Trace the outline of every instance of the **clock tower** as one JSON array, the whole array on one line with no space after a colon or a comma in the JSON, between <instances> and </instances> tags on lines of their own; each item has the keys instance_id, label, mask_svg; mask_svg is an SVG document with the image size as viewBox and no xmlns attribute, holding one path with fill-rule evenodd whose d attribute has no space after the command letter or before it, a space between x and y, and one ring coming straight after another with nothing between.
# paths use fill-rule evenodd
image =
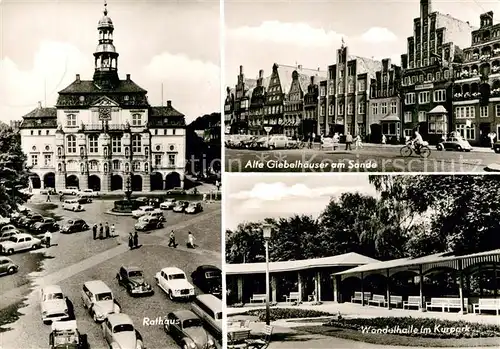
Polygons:
<instances>
[{"instance_id":1,"label":"clock tower","mask_svg":"<svg viewBox=\"0 0 500 349\"><path fill-rule=\"evenodd\" d=\"M98 30L99 38L98 45L94 53L95 61L95 70L93 78L94 83L100 88L105 89L114 89L119 84L118 69L118 56L119 56L113 43L113 36L114 26L110 17L108 17L107 3L105 1L104 6L103 16L98 23Z\"/></svg>"}]
</instances>

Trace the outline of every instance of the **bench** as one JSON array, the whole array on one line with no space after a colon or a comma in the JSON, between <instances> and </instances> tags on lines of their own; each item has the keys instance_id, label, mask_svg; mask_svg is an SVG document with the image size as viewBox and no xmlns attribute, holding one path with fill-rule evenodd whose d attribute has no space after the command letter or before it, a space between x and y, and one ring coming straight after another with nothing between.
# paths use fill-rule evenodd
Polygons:
<instances>
[{"instance_id":1,"label":"bench","mask_svg":"<svg viewBox=\"0 0 500 349\"><path fill-rule=\"evenodd\" d=\"M368 304L375 304L379 306L382 306L386 304L386 301L385 296L381 295L374 294L372 298L373 299L368 300Z\"/></svg>"},{"instance_id":2,"label":"bench","mask_svg":"<svg viewBox=\"0 0 500 349\"><path fill-rule=\"evenodd\" d=\"M365 303L366 302L371 299L371 292L364 292L364 294L362 297L362 292L354 292L354 296L351 298L351 302L353 303L358 301L361 302L362 302L363 298Z\"/></svg>"},{"instance_id":3,"label":"bench","mask_svg":"<svg viewBox=\"0 0 500 349\"><path fill-rule=\"evenodd\" d=\"M390 303L391 305L395 305L395 307L401 306L403 305L403 301L402 296L392 295L390 295Z\"/></svg>"},{"instance_id":4,"label":"bench","mask_svg":"<svg viewBox=\"0 0 500 349\"><path fill-rule=\"evenodd\" d=\"M320 150L322 150L324 148L328 148L332 150L336 150L337 147L339 147L339 143L338 142L334 142L332 138L324 138L322 143L320 145Z\"/></svg>"},{"instance_id":5,"label":"bench","mask_svg":"<svg viewBox=\"0 0 500 349\"><path fill-rule=\"evenodd\" d=\"M250 335L250 329L239 330L232 330L228 327L228 334L227 332L228 339L228 343L227 348L230 349L244 349L248 348L248 345L246 341L249 339Z\"/></svg>"},{"instance_id":6,"label":"bench","mask_svg":"<svg viewBox=\"0 0 500 349\"><path fill-rule=\"evenodd\" d=\"M406 308L410 309L410 307L416 307L420 309L422 306L421 301L421 297L419 296L409 296L407 301L404 301L403 304L403 309L407 309Z\"/></svg>"},{"instance_id":7,"label":"bench","mask_svg":"<svg viewBox=\"0 0 500 349\"><path fill-rule=\"evenodd\" d=\"M265 303L267 299L267 295L265 294L253 294L250 300L250 303Z\"/></svg>"},{"instance_id":8,"label":"bench","mask_svg":"<svg viewBox=\"0 0 500 349\"><path fill-rule=\"evenodd\" d=\"M269 344L270 344L273 330L273 327L269 325L266 325L264 331L263 337L261 339L251 340L247 340L246 343L248 344L248 348L259 349L264 349L268 348Z\"/></svg>"},{"instance_id":9,"label":"bench","mask_svg":"<svg viewBox=\"0 0 500 349\"><path fill-rule=\"evenodd\" d=\"M298 292L290 292L288 296L285 296L285 300L287 303L296 302L300 301L300 293Z\"/></svg>"},{"instance_id":10,"label":"bench","mask_svg":"<svg viewBox=\"0 0 500 349\"><path fill-rule=\"evenodd\" d=\"M496 311L496 313L497 317L500 313L500 299L479 299L479 301L477 304L473 304L473 311L475 314L477 309L479 315L480 314L482 310L487 310Z\"/></svg>"},{"instance_id":11,"label":"bench","mask_svg":"<svg viewBox=\"0 0 500 349\"><path fill-rule=\"evenodd\" d=\"M445 310L450 311L450 309L457 309L462 310L464 309L464 305L460 303L460 298L431 298L431 301L426 303L426 310L436 308L440 308L444 312ZM467 305L468 303L468 299L464 297L464 304ZM467 308L466 305L465 308Z\"/></svg>"}]
</instances>

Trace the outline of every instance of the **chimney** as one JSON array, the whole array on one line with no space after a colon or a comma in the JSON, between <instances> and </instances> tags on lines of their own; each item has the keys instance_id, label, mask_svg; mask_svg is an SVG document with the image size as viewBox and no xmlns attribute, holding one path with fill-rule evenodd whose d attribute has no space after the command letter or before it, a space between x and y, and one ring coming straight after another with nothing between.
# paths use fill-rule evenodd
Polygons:
<instances>
[{"instance_id":1,"label":"chimney","mask_svg":"<svg viewBox=\"0 0 500 349\"><path fill-rule=\"evenodd\" d=\"M130 81L130 74L126 74L126 80L129 81Z\"/></svg>"},{"instance_id":2,"label":"chimney","mask_svg":"<svg viewBox=\"0 0 500 349\"><path fill-rule=\"evenodd\" d=\"M172 107L171 100L168 100L167 103L167 107Z\"/></svg>"},{"instance_id":3,"label":"chimney","mask_svg":"<svg viewBox=\"0 0 500 349\"><path fill-rule=\"evenodd\" d=\"M80 78L80 74L76 74L76 82L80 82L81 81Z\"/></svg>"},{"instance_id":4,"label":"chimney","mask_svg":"<svg viewBox=\"0 0 500 349\"><path fill-rule=\"evenodd\" d=\"M38 109L41 109L42 108L42 104L41 101L38 101Z\"/></svg>"},{"instance_id":5,"label":"chimney","mask_svg":"<svg viewBox=\"0 0 500 349\"><path fill-rule=\"evenodd\" d=\"M240 65L240 75L244 74L243 73L243 67L244 66Z\"/></svg>"},{"instance_id":6,"label":"chimney","mask_svg":"<svg viewBox=\"0 0 500 349\"><path fill-rule=\"evenodd\" d=\"M259 70L259 79L262 79L264 74L264 70Z\"/></svg>"},{"instance_id":7,"label":"chimney","mask_svg":"<svg viewBox=\"0 0 500 349\"><path fill-rule=\"evenodd\" d=\"M310 79L311 85L314 85L315 83L315 76L311 76Z\"/></svg>"}]
</instances>

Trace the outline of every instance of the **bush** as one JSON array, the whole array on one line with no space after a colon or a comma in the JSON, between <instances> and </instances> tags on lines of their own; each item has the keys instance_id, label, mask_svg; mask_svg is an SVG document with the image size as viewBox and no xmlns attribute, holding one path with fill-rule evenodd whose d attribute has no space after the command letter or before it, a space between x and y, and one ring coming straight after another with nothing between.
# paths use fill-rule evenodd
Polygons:
<instances>
[{"instance_id":1,"label":"bush","mask_svg":"<svg viewBox=\"0 0 500 349\"><path fill-rule=\"evenodd\" d=\"M274 321L282 319L310 318L328 316L332 314L320 311L303 309L291 308L271 308L270 311L270 321ZM259 321L266 321L266 314L265 309L254 309L256 310L251 310L246 314L252 315L258 317Z\"/></svg>"},{"instance_id":2,"label":"bush","mask_svg":"<svg viewBox=\"0 0 500 349\"><path fill-rule=\"evenodd\" d=\"M500 337L500 326L465 322L466 321L454 321L425 318L399 317L391 317L387 318L381 317L376 318L334 319L322 325L325 326L355 330L367 333L388 334L404 336L428 338L471 338Z\"/></svg>"}]
</instances>

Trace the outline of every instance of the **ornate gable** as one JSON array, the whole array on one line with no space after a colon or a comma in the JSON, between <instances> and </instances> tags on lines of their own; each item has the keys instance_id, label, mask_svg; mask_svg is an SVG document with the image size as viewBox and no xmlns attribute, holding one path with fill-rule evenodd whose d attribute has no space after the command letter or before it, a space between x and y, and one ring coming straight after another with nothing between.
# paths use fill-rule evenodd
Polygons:
<instances>
[{"instance_id":1,"label":"ornate gable","mask_svg":"<svg viewBox=\"0 0 500 349\"><path fill-rule=\"evenodd\" d=\"M110 108L113 107L119 107L119 104L117 103L113 100L105 96L104 96L100 98L97 101L91 105L91 107L97 107L95 108L106 107Z\"/></svg>"}]
</instances>

